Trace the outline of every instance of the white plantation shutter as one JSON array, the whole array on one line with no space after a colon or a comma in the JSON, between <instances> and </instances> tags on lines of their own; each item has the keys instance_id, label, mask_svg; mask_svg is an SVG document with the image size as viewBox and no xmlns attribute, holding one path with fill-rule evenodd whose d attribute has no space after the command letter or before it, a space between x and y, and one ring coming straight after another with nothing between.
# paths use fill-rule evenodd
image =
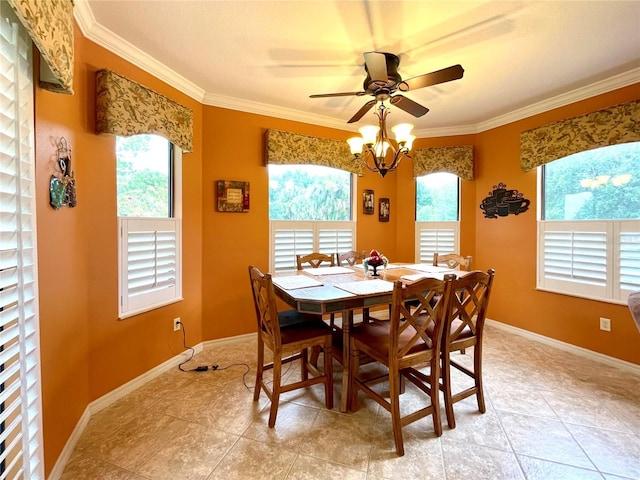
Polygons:
<instances>
[{"instance_id":1,"label":"white plantation shutter","mask_svg":"<svg viewBox=\"0 0 640 480\"><path fill-rule=\"evenodd\" d=\"M556 221L539 222L539 243L538 288L573 295L603 300L625 301L629 292L640 289L640 221L582 221L578 222Z\"/></svg>"},{"instance_id":2,"label":"white plantation shutter","mask_svg":"<svg viewBox=\"0 0 640 480\"><path fill-rule=\"evenodd\" d=\"M315 252L323 253L332 255L339 252L352 250L355 243L355 222L330 222L324 221L316 222L294 221L270 221L271 272L296 269L296 254L304 255Z\"/></svg>"},{"instance_id":3,"label":"white plantation shutter","mask_svg":"<svg viewBox=\"0 0 640 480\"><path fill-rule=\"evenodd\" d=\"M181 219L170 218L164 219L131 218L122 217L118 220L120 224L120 295L120 318L165 305L181 299L180 263L181 253Z\"/></svg>"},{"instance_id":4,"label":"white plantation shutter","mask_svg":"<svg viewBox=\"0 0 640 480\"><path fill-rule=\"evenodd\" d=\"M459 222L416 222L416 248L415 261L419 263L432 263L434 253L457 253L459 248Z\"/></svg>"},{"instance_id":5,"label":"white plantation shutter","mask_svg":"<svg viewBox=\"0 0 640 480\"><path fill-rule=\"evenodd\" d=\"M0 467L0 479L44 479L42 445L41 390L40 384L38 314L36 231L34 186L33 95L31 59L31 40L15 18L7 2L1 2L0 29L0 153Z\"/></svg>"},{"instance_id":6,"label":"white plantation shutter","mask_svg":"<svg viewBox=\"0 0 640 480\"><path fill-rule=\"evenodd\" d=\"M640 231L637 229L633 232L633 222L624 222L621 226L619 257L620 273L619 277L620 289L624 294L624 299L631 292L640 290Z\"/></svg>"}]
</instances>

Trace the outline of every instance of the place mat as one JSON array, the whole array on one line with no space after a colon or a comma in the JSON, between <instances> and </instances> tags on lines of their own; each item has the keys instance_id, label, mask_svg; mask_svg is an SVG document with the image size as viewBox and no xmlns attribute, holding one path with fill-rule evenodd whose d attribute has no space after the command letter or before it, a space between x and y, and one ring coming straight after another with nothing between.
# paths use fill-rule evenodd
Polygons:
<instances>
[{"instance_id":1,"label":"place mat","mask_svg":"<svg viewBox=\"0 0 640 480\"><path fill-rule=\"evenodd\" d=\"M358 295L367 295L381 293L391 293L393 290L393 283L384 280L376 279L374 280L368 280L351 282L333 285L336 287L351 293Z\"/></svg>"},{"instance_id":2,"label":"place mat","mask_svg":"<svg viewBox=\"0 0 640 480\"><path fill-rule=\"evenodd\" d=\"M304 275L295 275L291 276L273 277L272 279L273 283L277 285L286 290L290 290L310 287L321 286L324 284L317 280Z\"/></svg>"},{"instance_id":3,"label":"place mat","mask_svg":"<svg viewBox=\"0 0 640 480\"><path fill-rule=\"evenodd\" d=\"M326 275L341 274L348 274L353 273L353 270L349 268L340 266L334 266L332 267L321 267L308 269L304 269L305 273L316 276Z\"/></svg>"}]
</instances>

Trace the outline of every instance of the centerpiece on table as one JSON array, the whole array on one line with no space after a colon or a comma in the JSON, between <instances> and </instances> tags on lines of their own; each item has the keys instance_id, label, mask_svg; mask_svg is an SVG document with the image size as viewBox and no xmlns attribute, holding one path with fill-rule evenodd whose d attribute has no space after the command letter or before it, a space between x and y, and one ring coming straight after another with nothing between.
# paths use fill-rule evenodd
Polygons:
<instances>
[{"instance_id":1,"label":"centerpiece on table","mask_svg":"<svg viewBox=\"0 0 640 480\"><path fill-rule=\"evenodd\" d=\"M386 268L388 261L387 257L383 254L374 249L370 251L369 257L363 259L363 265L365 273L366 274L371 266L373 270L372 276L380 276L377 272L377 267L383 266Z\"/></svg>"}]
</instances>

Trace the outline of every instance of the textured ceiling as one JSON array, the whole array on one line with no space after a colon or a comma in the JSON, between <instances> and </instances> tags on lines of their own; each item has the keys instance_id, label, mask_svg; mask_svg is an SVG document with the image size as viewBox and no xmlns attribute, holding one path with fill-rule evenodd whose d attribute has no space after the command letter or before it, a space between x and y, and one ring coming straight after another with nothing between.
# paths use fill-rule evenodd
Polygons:
<instances>
[{"instance_id":1,"label":"textured ceiling","mask_svg":"<svg viewBox=\"0 0 640 480\"><path fill-rule=\"evenodd\" d=\"M310 94L361 90L365 76L363 51L391 52L400 55L400 73L405 79L460 63L466 71L460 80L407 92L406 96L431 110L419 120L394 107L389 117L390 123L412 122L419 134L470 133L529 114L604 91L640 81L640 1L322 1L75 0L75 15L85 35L204 103L352 130L375 119L371 113L352 126L345 123L371 96L310 99Z\"/></svg>"}]
</instances>

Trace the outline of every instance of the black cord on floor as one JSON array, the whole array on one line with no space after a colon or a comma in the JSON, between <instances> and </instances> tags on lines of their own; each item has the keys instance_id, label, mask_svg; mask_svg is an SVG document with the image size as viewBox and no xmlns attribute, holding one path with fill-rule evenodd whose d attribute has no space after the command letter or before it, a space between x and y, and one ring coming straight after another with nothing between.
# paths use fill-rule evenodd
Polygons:
<instances>
[{"instance_id":1,"label":"black cord on floor","mask_svg":"<svg viewBox=\"0 0 640 480\"><path fill-rule=\"evenodd\" d=\"M223 367L220 367L216 364L210 365L201 365L191 369L184 369L183 365L187 363L193 359L195 352L194 348L187 346L186 341L186 330L184 325L182 322L178 322L181 328L183 335L183 346L186 350L190 350L190 354L189 358L179 364L178 367L182 372L202 372L210 370L216 371L226 370L234 366L244 366L246 369L242 377L243 385L250 391L252 387L247 386L246 380L246 376L250 371L250 366L246 363L243 362L233 363Z\"/></svg>"}]
</instances>

